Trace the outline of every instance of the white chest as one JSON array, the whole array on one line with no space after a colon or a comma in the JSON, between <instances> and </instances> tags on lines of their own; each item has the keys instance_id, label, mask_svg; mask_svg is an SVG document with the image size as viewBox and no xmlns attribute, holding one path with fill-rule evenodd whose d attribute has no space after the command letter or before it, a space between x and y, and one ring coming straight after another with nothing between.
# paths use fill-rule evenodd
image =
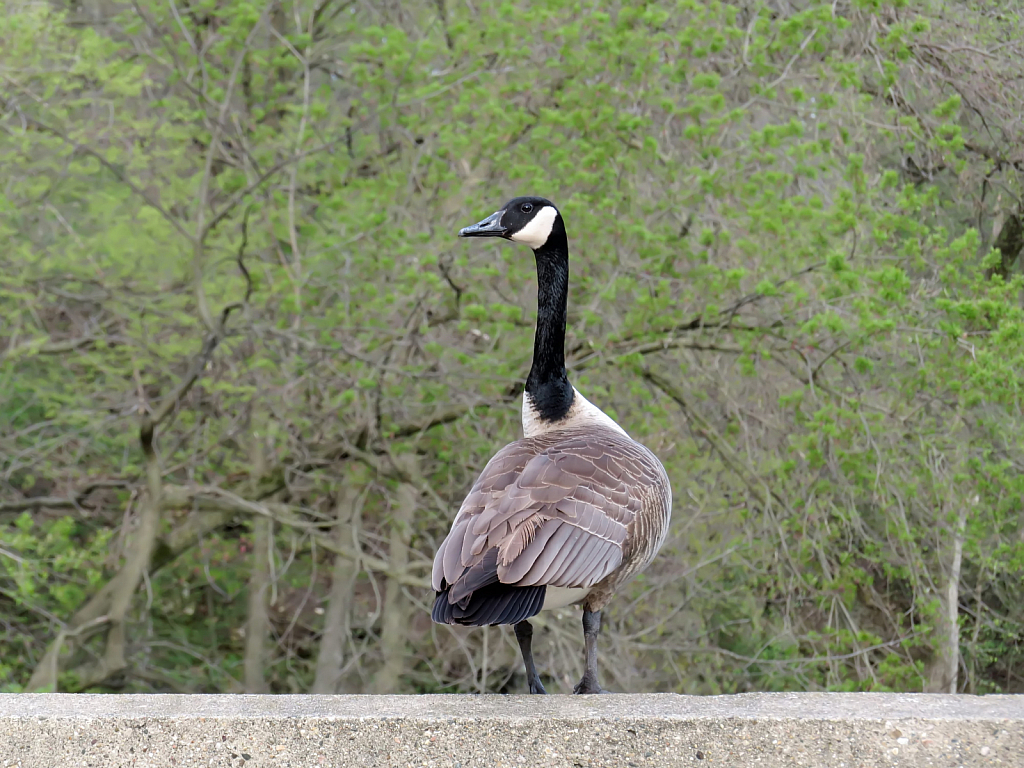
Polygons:
<instances>
[{"instance_id":1,"label":"white chest","mask_svg":"<svg viewBox=\"0 0 1024 768\"><path fill-rule=\"evenodd\" d=\"M545 599L541 610L549 610L563 608L567 607L584 599L590 592L590 588L576 588L556 587L548 586L546 589Z\"/></svg>"}]
</instances>

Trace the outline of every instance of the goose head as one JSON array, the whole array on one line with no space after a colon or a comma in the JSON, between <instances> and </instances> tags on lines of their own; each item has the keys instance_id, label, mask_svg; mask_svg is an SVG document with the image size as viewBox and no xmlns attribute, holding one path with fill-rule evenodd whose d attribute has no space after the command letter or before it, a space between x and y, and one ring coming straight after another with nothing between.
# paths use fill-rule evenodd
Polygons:
<instances>
[{"instance_id":1,"label":"goose head","mask_svg":"<svg viewBox=\"0 0 1024 768\"><path fill-rule=\"evenodd\" d=\"M527 245L536 251L542 248L556 232L564 237L565 231L561 216L554 204L544 198L528 196L513 198L502 208L476 224L460 229L459 237L500 237Z\"/></svg>"}]
</instances>

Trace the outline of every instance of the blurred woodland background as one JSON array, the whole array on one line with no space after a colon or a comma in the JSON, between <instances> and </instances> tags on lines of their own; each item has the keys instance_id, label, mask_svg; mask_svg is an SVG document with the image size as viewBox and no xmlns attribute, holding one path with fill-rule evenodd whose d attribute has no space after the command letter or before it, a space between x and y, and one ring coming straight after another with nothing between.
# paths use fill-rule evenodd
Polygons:
<instances>
[{"instance_id":1,"label":"blurred woodland background","mask_svg":"<svg viewBox=\"0 0 1024 768\"><path fill-rule=\"evenodd\" d=\"M574 384L662 457L676 491L673 528L659 558L606 611L600 663L612 690L711 693L763 690L1024 691L1024 321L1021 268L1024 165L1024 11L1021 0L770 0L763 2L527 0L8 0L0 23L0 691L523 692L524 676L510 627L468 630L430 623L429 561L473 479L495 450L520 435L519 399L530 362L536 294L533 258L525 247L457 240L456 232L520 193L550 196L565 214L572 249L568 361ZM537 620L537 659L549 691L568 692L583 667L578 611L569 609Z\"/></svg>"}]
</instances>

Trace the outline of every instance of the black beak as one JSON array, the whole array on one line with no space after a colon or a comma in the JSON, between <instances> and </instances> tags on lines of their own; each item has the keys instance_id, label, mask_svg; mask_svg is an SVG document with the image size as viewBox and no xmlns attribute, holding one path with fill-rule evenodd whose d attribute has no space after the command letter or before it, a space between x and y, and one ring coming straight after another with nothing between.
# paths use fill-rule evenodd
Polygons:
<instances>
[{"instance_id":1,"label":"black beak","mask_svg":"<svg viewBox=\"0 0 1024 768\"><path fill-rule=\"evenodd\" d=\"M459 231L459 237L505 237L508 233L507 229L501 225L501 220L504 210L500 210L475 224L464 228Z\"/></svg>"}]
</instances>

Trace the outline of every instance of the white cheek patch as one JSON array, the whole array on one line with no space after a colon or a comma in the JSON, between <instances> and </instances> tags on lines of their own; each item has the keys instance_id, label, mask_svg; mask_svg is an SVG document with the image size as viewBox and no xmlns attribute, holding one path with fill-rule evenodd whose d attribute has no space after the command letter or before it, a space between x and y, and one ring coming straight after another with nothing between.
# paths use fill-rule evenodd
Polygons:
<instances>
[{"instance_id":1,"label":"white cheek patch","mask_svg":"<svg viewBox=\"0 0 1024 768\"><path fill-rule=\"evenodd\" d=\"M545 206L538 211L530 222L521 230L510 236L512 241L526 244L536 251L544 245L551 233L555 219L559 212L551 206Z\"/></svg>"}]
</instances>

